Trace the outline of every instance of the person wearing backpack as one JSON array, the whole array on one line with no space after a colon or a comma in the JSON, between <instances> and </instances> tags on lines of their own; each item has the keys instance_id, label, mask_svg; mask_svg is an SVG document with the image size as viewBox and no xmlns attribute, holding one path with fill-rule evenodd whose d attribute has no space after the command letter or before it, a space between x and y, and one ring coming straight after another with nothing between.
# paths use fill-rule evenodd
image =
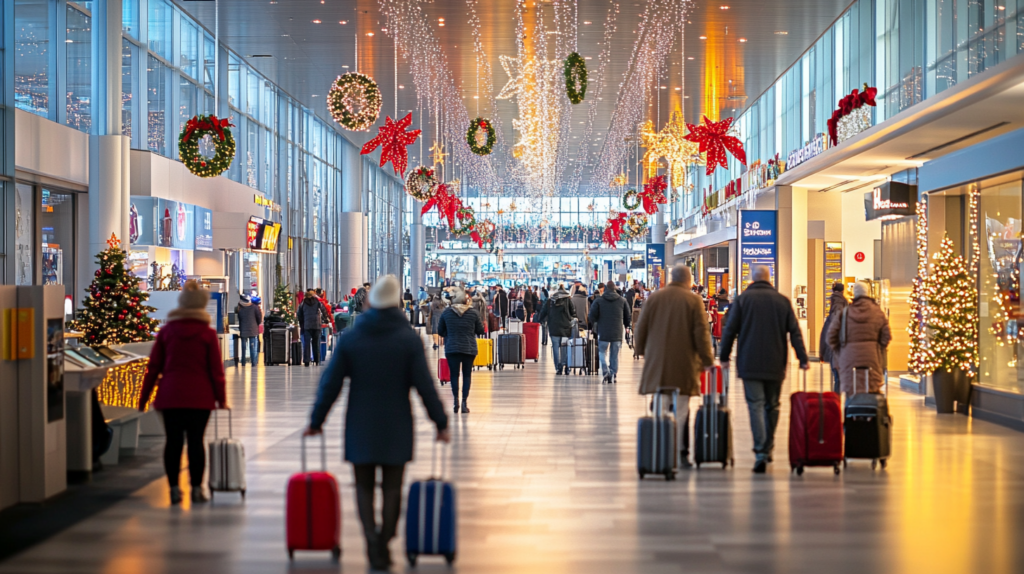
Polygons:
<instances>
[{"instance_id":1,"label":"person wearing backpack","mask_svg":"<svg viewBox=\"0 0 1024 574\"><path fill-rule=\"evenodd\" d=\"M849 397L859 392L864 392L863 379L855 382L853 369L869 369L869 392L880 394L886 369L885 352L892 339L888 318L870 295L870 288L866 282L858 281L853 288L854 299L831 323L828 333L828 342L833 352L833 363L839 370L840 390Z\"/></svg>"},{"instance_id":2,"label":"person wearing backpack","mask_svg":"<svg viewBox=\"0 0 1024 574\"><path fill-rule=\"evenodd\" d=\"M551 338L552 352L557 374L569 375L568 358L568 340L572 334L572 323L576 316L576 311L570 296L560 283L558 290L550 297L542 308L538 321L542 324L546 324Z\"/></svg>"}]
</instances>

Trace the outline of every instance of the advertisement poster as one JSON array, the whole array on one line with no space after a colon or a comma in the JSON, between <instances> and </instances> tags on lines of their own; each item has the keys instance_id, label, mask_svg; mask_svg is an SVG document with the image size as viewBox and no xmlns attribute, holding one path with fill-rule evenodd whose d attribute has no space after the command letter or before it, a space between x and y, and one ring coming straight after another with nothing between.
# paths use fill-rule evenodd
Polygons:
<instances>
[{"instance_id":1,"label":"advertisement poster","mask_svg":"<svg viewBox=\"0 0 1024 574\"><path fill-rule=\"evenodd\" d=\"M776 285L775 279L777 263L777 212L773 210L739 210L739 224L740 268L740 282L741 290L745 289L750 283L750 269L755 265L765 265L769 267L772 284Z\"/></svg>"},{"instance_id":2,"label":"advertisement poster","mask_svg":"<svg viewBox=\"0 0 1024 574\"><path fill-rule=\"evenodd\" d=\"M261 252L276 252L278 239L280 232L281 224L265 220L252 215L247 225L247 245L250 250Z\"/></svg>"},{"instance_id":3,"label":"advertisement poster","mask_svg":"<svg viewBox=\"0 0 1024 574\"><path fill-rule=\"evenodd\" d=\"M129 231L131 244L138 246L154 246L190 250L197 249L197 213L206 212L202 223L208 223L208 250L212 250L212 211L185 203L152 197L132 196L129 217Z\"/></svg>"},{"instance_id":4,"label":"advertisement poster","mask_svg":"<svg viewBox=\"0 0 1024 574\"><path fill-rule=\"evenodd\" d=\"M195 249L201 251L213 251L212 210L196 206L194 208L195 219Z\"/></svg>"},{"instance_id":5,"label":"advertisement poster","mask_svg":"<svg viewBox=\"0 0 1024 574\"><path fill-rule=\"evenodd\" d=\"M653 289L657 289L663 287L666 282L663 280L665 272L664 268L665 248L665 244L647 244L646 249L646 259L648 288Z\"/></svg>"},{"instance_id":6,"label":"advertisement poster","mask_svg":"<svg viewBox=\"0 0 1024 574\"><path fill-rule=\"evenodd\" d=\"M824 242L824 264L823 268L824 274L824 304L823 308L824 312L824 317L828 317L830 311L832 284L843 281L843 246L842 242Z\"/></svg>"}]
</instances>

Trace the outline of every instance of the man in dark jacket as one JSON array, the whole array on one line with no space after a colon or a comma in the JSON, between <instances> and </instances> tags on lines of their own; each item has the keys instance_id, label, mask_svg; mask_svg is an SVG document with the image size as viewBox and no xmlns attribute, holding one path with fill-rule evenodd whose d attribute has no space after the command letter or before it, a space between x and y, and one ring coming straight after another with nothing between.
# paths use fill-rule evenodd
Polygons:
<instances>
[{"instance_id":1,"label":"man in dark jacket","mask_svg":"<svg viewBox=\"0 0 1024 574\"><path fill-rule=\"evenodd\" d=\"M775 432L779 416L779 400L789 358L786 346L786 335L797 355L801 369L809 369L809 361L802 339L800 328L789 299L775 290L770 281L770 271L767 266L757 265L751 271L752 283L732 304L722 336L720 359L723 369L728 368L733 342L737 340L737 374L743 381L756 453L755 473L765 473L767 463L771 461Z\"/></svg>"},{"instance_id":2,"label":"man in dark jacket","mask_svg":"<svg viewBox=\"0 0 1024 574\"><path fill-rule=\"evenodd\" d=\"M827 336L829 329L834 318L841 316L842 312L847 306L848 302L844 294L845 288L844 284L837 282L833 284L829 305L829 311L822 328L819 343L819 358L822 363L830 363L830 370L832 374L833 388L833 392L840 393L840 377L837 369L838 361L834 351L828 343Z\"/></svg>"},{"instance_id":3,"label":"man in dark jacket","mask_svg":"<svg viewBox=\"0 0 1024 574\"><path fill-rule=\"evenodd\" d=\"M322 376L306 435L320 435L328 412L340 395L345 379L351 380L344 425L345 459L353 464L358 511L363 527L369 561L373 570L388 570L391 564L388 542L395 536L401 508L404 467L412 458L414 429L410 390L415 388L436 428L438 441L450 442L448 422L428 367L422 342L402 313L398 280L390 275L379 280L367 296L371 307L358 324L341 334L342 342ZM375 517L374 500L377 467L381 467L383 496L382 523L378 531Z\"/></svg>"},{"instance_id":4,"label":"man in dark jacket","mask_svg":"<svg viewBox=\"0 0 1024 574\"><path fill-rule=\"evenodd\" d=\"M248 348L252 366L257 366L259 328L263 321L263 314L259 306L252 303L247 296L242 295L236 310L239 327L239 336L241 340L240 358L240 364L244 366L247 347Z\"/></svg>"},{"instance_id":5,"label":"man in dark jacket","mask_svg":"<svg viewBox=\"0 0 1024 574\"><path fill-rule=\"evenodd\" d=\"M493 311L501 320L502 326L503 328L507 326L507 321L510 311L509 296L504 290L503 286L498 285L496 294L494 298Z\"/></svg>"},{"instance_id":6,"label":"man in dark jacket","mask_svg":"<svg viewBox=\"0 0 1024 574\"><path fill-rule=\"evenodd\" d=\"M321 360L320 353L321 326L327 313L323 305L316 296L315 292L309 289L297 311L298 318L302 332L303 352L303 361L305 366L309 366L311 360L318 366Z\"/></svg>"},{"instance_id":7,"label":"man in dark jacket","mask_svg":"<svg viewBox=\"0 0 1024 574\"><path fill-rule=\"evenodd\" d=\"M575 315L578 320L580 329L589 329L588 320L589 304L588 304L586 287L581 283L577 282L571 295L571 301L575 308Z\"/></svg>"},{"instance_id":8,"label":"man in dark jacket","mask_svg":"<svg viewBox=\"0 0 1024 574\"><path fill-rule=\"evenodd\" d=\"M561 284L558 289L547 301L542 308L538 321L547 325L551 339L552 352L557 374L569 374L568 361L568 340L571 335L571 329L572 321L576 316L575 308L568 294Z\"/></svg>"},{"instance_id":9,"label":"man in dark jacket","mask_svg":"<svg viewBox=\"0 0 1024 574\"><path fill-rule=\"evenodd\" d=\"M588 319L591 326L596 330L601 368L603 377L603 382L610 383L616 382L619 352L624 336L625 329L630 328L631 312L625 299L617 293L613 282L609 281L604 287L603 294L596 298L591 306ZM606 360L606 355L610 351L610 357Z\"/></svg>"}]
</instances>

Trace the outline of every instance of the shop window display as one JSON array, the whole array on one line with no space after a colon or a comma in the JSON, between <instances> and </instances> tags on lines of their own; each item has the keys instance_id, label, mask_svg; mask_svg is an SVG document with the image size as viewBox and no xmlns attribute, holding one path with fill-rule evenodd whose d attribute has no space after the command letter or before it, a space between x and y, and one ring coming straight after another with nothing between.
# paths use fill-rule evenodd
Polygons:
<instances>
[{"instance_id":1,"label":"shop window display","mask_svg":"<svg viewBox=\"0 0 1024 574\"><path fill-rule=\"evenodd\" d=\"M74 294L74 255L75 251L74 218L74 195L58 193L42 188L41 193L39 224L41 235L41 261L42 283L46 285L65 285L65 294Z\"/></svg>"},{"instance_id":2,"label":"shop window display","mask_svg":"<svg viewBox=\"0 0 1024 574\"><path fill-rule=\"evenodd\" d=\"M1021 180L981 188L980 199L981 258L979 268L980 362L979 383L1012 392L1024 392L1024 385L1018 363L1023 343L1018 323L1021 319L1020 272L1022 256L1021 233Z\"/></svg>"},{"instance_id":3,"label":"shop window display","mask_svg":"<svg viewBox=\"0 0 1024 574\"><path fill-rule=\"evenodd\" d=\"M30 184L16 184L15 203L15 285L31 285L35 283L34 260L35 211L33 198L34 190Z\"/></svg>"}]
</instances>

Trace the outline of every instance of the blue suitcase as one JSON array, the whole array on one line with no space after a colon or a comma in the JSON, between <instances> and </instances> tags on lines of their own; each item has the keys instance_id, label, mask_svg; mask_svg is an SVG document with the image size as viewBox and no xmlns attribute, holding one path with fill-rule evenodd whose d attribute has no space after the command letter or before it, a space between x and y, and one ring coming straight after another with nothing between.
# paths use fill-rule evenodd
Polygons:
<instances>
[{"instance_id":1,"label":"blue suitcase","mask_svg":"<svg viewBox=\"0 0 1024 574\"><path fill-rule=\"evenodd\" d=\"M409 564L414 567L419 555L443 555L450 566L454 562L456 553L456 508L454 488L452 484L439 478L431 478L426 480L413 482L410 486L407 503L406 532L406 547Z\"/></svg>"}]
</instances>

